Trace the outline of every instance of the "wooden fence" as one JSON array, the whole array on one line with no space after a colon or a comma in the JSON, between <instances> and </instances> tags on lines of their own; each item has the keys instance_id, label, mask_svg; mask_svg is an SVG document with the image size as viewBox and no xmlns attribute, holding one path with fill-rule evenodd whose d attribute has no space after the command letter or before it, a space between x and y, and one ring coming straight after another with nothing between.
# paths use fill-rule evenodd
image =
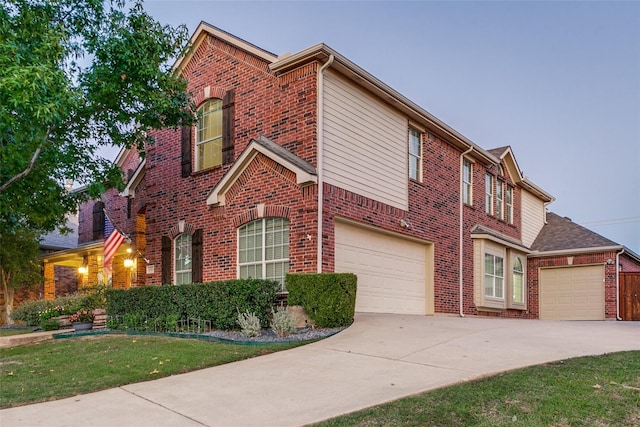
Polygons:
<instances>
[{"instance_id":1,"label":"wooden fence","mask_svg":"<svg viewBox=\"0 0 640 427\"><path fill-rule=\"evenodd\" d=\"M619 309L621 320L632 321L640 321L640 272L634 272L632 273L620 273L619 302L620 306Z\"/></svg>"}]
</instances>

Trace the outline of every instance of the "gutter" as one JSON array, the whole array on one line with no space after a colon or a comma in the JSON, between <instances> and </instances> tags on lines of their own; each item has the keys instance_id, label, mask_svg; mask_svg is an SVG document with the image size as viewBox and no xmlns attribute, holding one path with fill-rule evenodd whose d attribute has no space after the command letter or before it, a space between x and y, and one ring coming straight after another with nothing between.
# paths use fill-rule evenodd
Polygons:
<instances>
[{"instance_id":1,"label":"gutter","mask_svg":"<svg viewBox=\"0 0 640 427\"><path fill-rule=\"evenodd\" d=\"M463 210L464 206L463 193L464 191L463 186L464 184L463 180L464 156L475 150L472 145L468 150L460 154L460 183L459 216L459 313L460 317L464 317L463 296L463 252L464 248L463 239L464 228L463 219Z\"/></svg>"},{"instance_id":2,"label":"gutter","mask_svg":"<svg viewBox=\"0 0 640 427\"><path fill-rule=\"evenodd\" d=\"M318 101L317 110L317 121L318 125L317 140L317 174L318 196L318 213L317 236L317 273L322 273L323 247L322 235L323 233L323 178L323 150L324 146L323 141L323 130L324 122L323 118L324 106L324 92L323 94L324 83L323 72L334 62L334 55L331 54L327 62L318 70L317 91L317 97Z\"/></svg>"}]
</instances>

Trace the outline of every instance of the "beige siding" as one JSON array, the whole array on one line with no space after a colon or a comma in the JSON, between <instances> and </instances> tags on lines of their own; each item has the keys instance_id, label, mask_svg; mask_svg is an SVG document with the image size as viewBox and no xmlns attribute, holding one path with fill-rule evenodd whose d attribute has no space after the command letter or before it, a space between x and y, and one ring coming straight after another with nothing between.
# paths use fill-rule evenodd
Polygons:
<instances>
[{"instance_id":1,"label":"beige siding","mask_svg":"<svg viewBox=\"0 0 640 427\"><path fill-rule=\"evenodd\" d=\"M407 119L378 99L368 94L334 72L327 72L325 76L324 97L324 127L323 131L324 143L324 181L336 186L402 209L408 209L408 176Z\"/></svg>"},{"instance_id":2,"label":"beige siding","mask_svg":"<svg viewBox=\"0 0 640 427\"><path fill-rule=\"evenodd\" d=\"M544 225L545 217L545 209L544 202L528 191L523 190L522 193L522 242L526 247L530 247Z\"/></svg>"}]
</instances>

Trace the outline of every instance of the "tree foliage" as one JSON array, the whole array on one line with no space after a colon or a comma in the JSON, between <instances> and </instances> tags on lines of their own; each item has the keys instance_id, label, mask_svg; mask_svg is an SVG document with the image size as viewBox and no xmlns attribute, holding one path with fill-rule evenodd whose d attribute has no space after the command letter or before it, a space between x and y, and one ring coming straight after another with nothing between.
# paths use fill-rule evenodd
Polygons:
<instances>
[{"instance_id":1,"label":"tree foliage","mask_svg":"<svg viewBox=\"0 0 640 427\"><path fill-rule=\"evenodd\" d=\"M184 26L175 28L161 25L145 12L141 2L90 0L0 0L0 233L4 235L23 227L47 233L64 223L65 213L75 211L80 197L96 197L108 188L122 186L121 171L110 161L99 156L99 149L107 146L144 148L149 141L147 130L176 126L193 121L193 109L184 79L172 72L170 62L183 53L189 34ZM87 192L70 192L64 185L69 180L87 188Z\"/></svg>"}]
</instances>

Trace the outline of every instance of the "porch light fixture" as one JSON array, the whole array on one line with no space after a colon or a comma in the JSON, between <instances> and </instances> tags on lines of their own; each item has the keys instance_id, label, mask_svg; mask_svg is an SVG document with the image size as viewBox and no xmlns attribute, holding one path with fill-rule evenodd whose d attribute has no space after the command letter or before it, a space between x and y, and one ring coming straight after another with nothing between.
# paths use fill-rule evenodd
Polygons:
<instances>
[{"instance_id":1,"label":"porch light fixture","mask_svg":"<svg viewBox=\"0 0 640 427\"><path fill-rule=\"evenodd\" d=\"M125 260L124 258L124 267L127 268L133 268L134 266L134 260L130 258L126 258Z\"/></svg>"},{"instance_id":2,"label":"porch light fixture","mask_svg":"<svg viewBox=\"0 0 640 427\"><path fill-rule=\"evenodd\" d=\"M84 275L88 274L88 266L84 265L83 265L79 267L78 268L78 273Z\"/></svg>"}]
</instances>

